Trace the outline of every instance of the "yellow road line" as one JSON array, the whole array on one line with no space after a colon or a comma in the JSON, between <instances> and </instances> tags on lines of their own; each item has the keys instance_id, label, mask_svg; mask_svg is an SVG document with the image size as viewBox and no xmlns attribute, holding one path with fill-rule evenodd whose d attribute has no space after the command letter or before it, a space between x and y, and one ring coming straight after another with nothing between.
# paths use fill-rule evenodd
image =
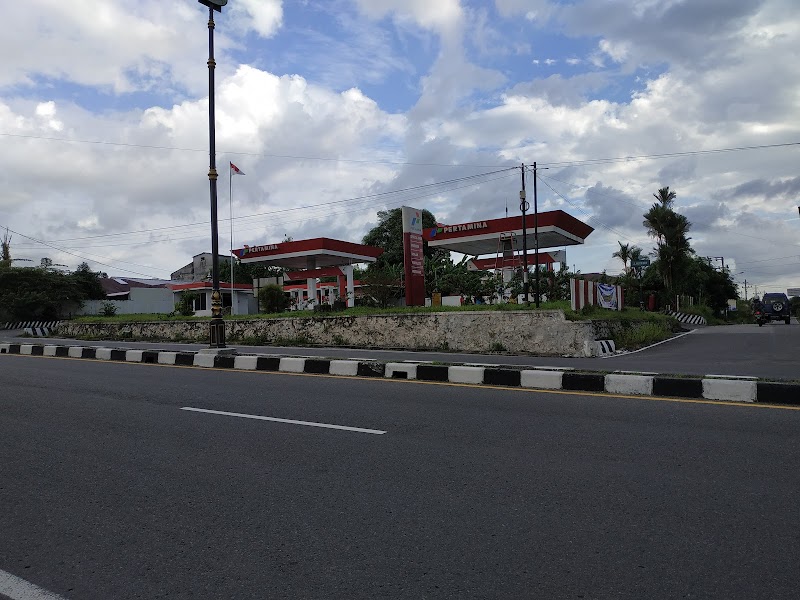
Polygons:
<instances>
[{"instance_id":1,"label":"yellow road line","mask_svg":"<svg viewBox=\"0 0 800 600\"><path fill-rule=\"evenodd\" d=\"M392 383L404 383L468 388L472 389L520 392L530 392L559 395L625 399L692 404L700 404L749 408L800 411L800 406L769 404L686 398L614 394L609 393L574 390L559 390L477 384L471 384L377 377L342 376L338 375L287 372L283 371L252 370L225 368L173 365L154 363L115 361L99 359L13 354L6 355L27 358L39 358L107 364L151 366L208 371L244 373L267 375L278 375L329 378L347 380L361 380Z\"/></svg>"}]
</instances>

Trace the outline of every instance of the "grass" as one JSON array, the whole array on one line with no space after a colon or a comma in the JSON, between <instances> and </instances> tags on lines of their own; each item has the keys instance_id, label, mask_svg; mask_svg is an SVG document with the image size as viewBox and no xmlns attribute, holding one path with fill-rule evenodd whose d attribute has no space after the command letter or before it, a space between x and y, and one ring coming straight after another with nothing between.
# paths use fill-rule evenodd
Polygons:
<instances>
[{"instance_id":1,"label":"grass","mask_svg":"<svg viewBox=\"0 0 800 600\"><path fill-rule=\"evenodd\" d=\"M745 324L755 323L750 303L745 301L737 301L737 310L728 312L727 318L716 316L711 308L703 304L682 308L681 312L703 316L706 320L708 325L722 325Z\"/></svg>"},{"instance_id":2,"label":"grass","mask_svg":"<svg viewBox=\"0 0 800 600\"><path fill-rule=\"evenodd\" d=\"M633 350L668 339L672 336L672 329L667 322L644 322L635 327L625 327L612 333L612 338L615 342L615 346L619 349Z\"/></svg>"},{"instance_id":3,"label":"grass","mask_svg":"<svg viewBox=\"0 0 800 600\"><path fill-rule=\"evenodd\" d=\"M610 310L601 308L596 306L588 306L580 311L565 310L565 316L567 320L577 321L588 320L625 321L664 323L672 324L676 322L674 318L660 313L654 312L642 311L637 308L625 308L621 311Z\"/></svg>"},{"instance_id":4,"label":"grass","mask_svg":"<svg viewBox=\"0 0 800 600\"><path fill-rule=\"evenodd\" d=\"M490 305L477 305L424 307L393 307L387 308L355 307L349 308L344 311L320 314L312 311L297 311L250 315L226 315L224 320L248 320L286 318L319 318L406 314L417 314L449 312L484 311L537 310L533 305L529 306L517 304L500 304ZM107 317L99 315L88 315L75 318L72 322L81 323L114 323L168 321L208 321L211 317L187 317L179 315L157 314L125 314ZM569 310L569 303L565 301L541 303L539 310Z\"/></svg>"}]
</instances>

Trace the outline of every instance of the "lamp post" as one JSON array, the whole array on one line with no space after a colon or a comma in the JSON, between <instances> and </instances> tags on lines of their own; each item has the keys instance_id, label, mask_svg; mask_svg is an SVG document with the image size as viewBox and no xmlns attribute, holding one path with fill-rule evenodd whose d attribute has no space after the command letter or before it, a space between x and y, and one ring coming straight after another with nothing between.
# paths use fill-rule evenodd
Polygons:
<instances>
[{"instance_id":1,"label":"lamp post","mask_svg":"<svg viewBox=\"0 0 800 600\"><path fill-rule=\"evenodd\" d=\"M527 235L526 214L530 204L526 201L525 178L525 166L523 162L521 166L521 171L522 177L521 181L520 202L520 208L522 215L523 256L523 272L524 296L526 305L530 306L529 293L529 279L527 253Z\"/></svg>"},{"instance_id":2,"label":"lamp post","mask_svg":"<svg viewBox=\"0 0 800 600\"><path fill-rule=\"evenodd\" d=\"M210 324L210 348L225 349L225 326L222 316L222 299L219 283L219 257L217 201L217 176L215 153L215 84L214 73L216 64L214 57L214 31L215 25L213 15L214 10L221 12L222 7L226 5L228 0L197 0L203 5L207 6L209 10L208 28L209 32L209 57L207 62L209 73L209 138L210 142L209 155L210 163L208 175L209 181L210 197L212 256L212 285L211 306L212 318Z\"/></svg>"}]
</instances>

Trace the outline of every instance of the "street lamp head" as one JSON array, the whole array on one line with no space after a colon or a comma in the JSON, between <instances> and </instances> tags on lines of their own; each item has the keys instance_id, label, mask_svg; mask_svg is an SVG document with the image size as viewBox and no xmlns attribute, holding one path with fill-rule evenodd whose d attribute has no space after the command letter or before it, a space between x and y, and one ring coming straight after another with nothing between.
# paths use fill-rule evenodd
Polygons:
<instances>
[{"instance_id":1,"label":"street lamp head","mask_svg":"<svg viewBox=\"0 0 800 600\"><path fill-rule=\"evenodd\" d=\"M198 2L216 11L221 12L222 7L227 4L228 0L198 0Z\"/></svg>"}]
</instances>

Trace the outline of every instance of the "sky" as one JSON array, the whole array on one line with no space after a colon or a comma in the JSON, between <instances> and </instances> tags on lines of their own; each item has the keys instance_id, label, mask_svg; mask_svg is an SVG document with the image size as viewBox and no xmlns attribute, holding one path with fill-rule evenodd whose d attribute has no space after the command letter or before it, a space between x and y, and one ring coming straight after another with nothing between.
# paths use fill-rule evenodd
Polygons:
<instances>
[{"instance_id":1,"label":"sky","mask_svg":"<svg viewBox=\"0 0 800 600\"><path fill-rule=\"evenodd\" d=\"M676 209L692 221L691 242L699 256L721 257L748 295L800 286L800 6L793 0L232 0L215 18L216 159L219 171L220 250L228 254L233 214L233 248L324 236L358 242L377 221L377 211L407 205L432 211L439 222L453 224L519 214L520 165L537 163L539 209L563 210L596 228L583 246L567 248L567 263L584 272L620 273L622 264L611 256L621 242L653 250L642 221L657 189L668 186L677 193ZM26 0L7 10L0 68L0 227L10 229L12 255L20 266L37 264L45 257L69 270L82 262L115 276L167 278L196 254L210 251L207 9L195 0ZM229 161L246 174L229 178Z\"/></svg>"}]
</instances>

